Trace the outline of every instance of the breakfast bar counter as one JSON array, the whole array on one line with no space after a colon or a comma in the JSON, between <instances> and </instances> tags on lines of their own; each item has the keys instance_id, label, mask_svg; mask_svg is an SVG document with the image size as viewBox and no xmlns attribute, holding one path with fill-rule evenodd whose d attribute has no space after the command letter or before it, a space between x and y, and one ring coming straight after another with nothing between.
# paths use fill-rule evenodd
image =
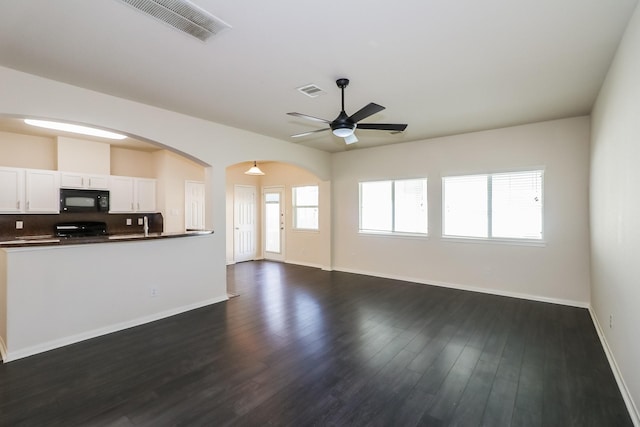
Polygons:
<instances>
[{"instance_id":1,"label":"breakfast bar counter","mask_svg":"<svg viewBox=\"0 0 640 427\"><path fill-rule=\"evenodd\" d=\"M0 248L36 247L45 246L70 245L75 245L129 241L135 241L186 237L213 234L213 231L199 230L198 231L176 232L162 232L138 233L118 234L102 236L93 236L69 238L61 237L57 237L53 235L47 235L20 237L9 240L4 240L0 239Z\"/></svg>"},{"instance_id":2,"label":"breakfast bar counter","mask_svg":"<svg viewBox=\"0 0 640 427\"><path fill-rule=\"evenodd\" d=\"M146 323L227 299L224 269L211 260L222 258L222 254L217 253L216 236L212 231L182 233L127 234L95 237L61 238L45 237L31 241L5 242L0 245L0 351L4 363L87 339Z\"/></svg>"}]
</instances>

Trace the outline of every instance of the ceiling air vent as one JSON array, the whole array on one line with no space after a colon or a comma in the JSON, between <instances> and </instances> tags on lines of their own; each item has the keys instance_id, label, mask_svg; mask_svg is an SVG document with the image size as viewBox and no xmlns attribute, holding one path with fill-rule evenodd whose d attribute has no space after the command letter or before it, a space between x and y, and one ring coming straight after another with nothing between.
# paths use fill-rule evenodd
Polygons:
<instances>
[{"instance_id":1,"label":"ceiling air vent","mask_svg":"<svg viewBox=\"0 0 640 427\"><path fill-rule=\"evenodd\" d=\"M204 41L226 29L232 28L228 24L216 17L185 0L120 0L147 14L172 26L177 29L203 41Z\"/></svg>"},{"instance_id":2,"label":"ceiling air vent","mask_svg":"<svg viewBox=\"0 0 640 427\"><path fill-rule=\"evenodd\" d=\"M314 98L321 95L327 93L317 86L313 84L310 84L297 88L297 90L310 97Z\"/></svg>"}]
</instances>

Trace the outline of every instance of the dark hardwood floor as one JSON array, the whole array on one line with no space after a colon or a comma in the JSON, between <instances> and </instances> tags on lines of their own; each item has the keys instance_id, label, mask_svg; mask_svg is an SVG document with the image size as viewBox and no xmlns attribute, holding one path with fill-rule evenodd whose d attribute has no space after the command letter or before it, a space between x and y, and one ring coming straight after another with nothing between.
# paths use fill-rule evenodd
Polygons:
<instances>
[{"instance_id":1,"label":"dark hardwood floor","mask_svg":"<svg viewBox=\"0 0 640 427\"><path fill-rule=\"evenodd\" d=\"M250 262L228 267L229 290L240 295L229 301L0 366L0 426L218 426L225 425L258 426L362 425L383 426L632 426L631 421L587 311L583 309L474 293L270 262Z\"/></svg>"}]
</instances>

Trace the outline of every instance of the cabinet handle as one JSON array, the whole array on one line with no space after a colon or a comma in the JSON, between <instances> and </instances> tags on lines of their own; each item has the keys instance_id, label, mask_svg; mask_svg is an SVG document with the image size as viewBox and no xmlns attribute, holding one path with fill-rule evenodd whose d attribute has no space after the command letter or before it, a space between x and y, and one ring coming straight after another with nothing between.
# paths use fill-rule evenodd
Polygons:
<instances>
[{"instance_id":1,"label":"cabinet handle","mask_svg":"<svg viewBox=\"0 0 640 427\"><path fill-rule=\"evenodd\" d=\"M20 207L21 203L22 202L18 201L17 200L16 205L17 210L20 210Z\"/></svg>"},{"instance_id":2,"label":"cabinet handle","mask_svg":"<svg viewBox=\"0 0 640 427\"><path fill-rule=\"evenodd\" d=\"M139 212L140 208L140 204L138 201L137 205L137 209Z\"/></svg>"},{"instance_id":3,"label":"cabinet handle","mask_svg":"<svg viewBox=\"0 0 640 427\"><path fill-rule=\"evenodd\" d=\"M133 212L134 208L134 205L132 201L131 205L131 209Z\"/></svg>"},{"instance_id":4,"label":"cabinet handle","mask_svg":"<svg viewBox=\"0 0 640 427\"><path fill-rule=\"evenodd\" d=\"M28 200L26 203L26 209L29 210L30 204L30 203Z\"/></svg>"},{"instance_id":5,"label":"cabinet handle","mask_svg":"<svg viewBox=\"0 0 640 427\"><path fill-rule=\"evenodd\" d=\"M81 186L83 187L85 186L84 177L81 177Z\"/></svg>"},{"instance_id":6,"label":"cabinet handle","mask_svg":"<svg viewBox=\"0 0 640 427\"><path fill-rule=\"evenodd\" d=\"M92 186L91 182L91 178L88 178L88 187L91 187Z\"/></svg>"}]
</instances>

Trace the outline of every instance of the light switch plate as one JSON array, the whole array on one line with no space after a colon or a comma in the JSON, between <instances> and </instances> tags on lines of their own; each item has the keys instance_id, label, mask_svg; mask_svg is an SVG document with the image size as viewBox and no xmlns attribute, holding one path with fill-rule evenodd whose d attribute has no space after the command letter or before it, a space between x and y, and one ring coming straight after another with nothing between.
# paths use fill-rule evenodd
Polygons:
<instances>
[{"instance_id":1,"label":"light switch plate","mask_svg":"<svg viewBox=\"0 0 640 427\"><path fill-rule=\"evenodd\" d=\"M126 225L128 226L132 225L132 220L131 218L127 218L126 221Z\"/></svg>"},{"instance_id":2,"label":"light switch plate","mask_svg":"<svg viewBox=\"0 0 640 427\"><path fill-rule=\"evenodd\" d=\"M16 229L23 229L23 221L16 221Z\"/></svg>"},{"instance_id":3,"label":"light switch plate","mask_svg":"<svg viewBox=\"0 0 640 427\"><path fill-rule=\"evenodd\" d=\"M143 225L144 221L143 223L143 218L138 218L138 225Z\"/></svg>"}]
</instances>

